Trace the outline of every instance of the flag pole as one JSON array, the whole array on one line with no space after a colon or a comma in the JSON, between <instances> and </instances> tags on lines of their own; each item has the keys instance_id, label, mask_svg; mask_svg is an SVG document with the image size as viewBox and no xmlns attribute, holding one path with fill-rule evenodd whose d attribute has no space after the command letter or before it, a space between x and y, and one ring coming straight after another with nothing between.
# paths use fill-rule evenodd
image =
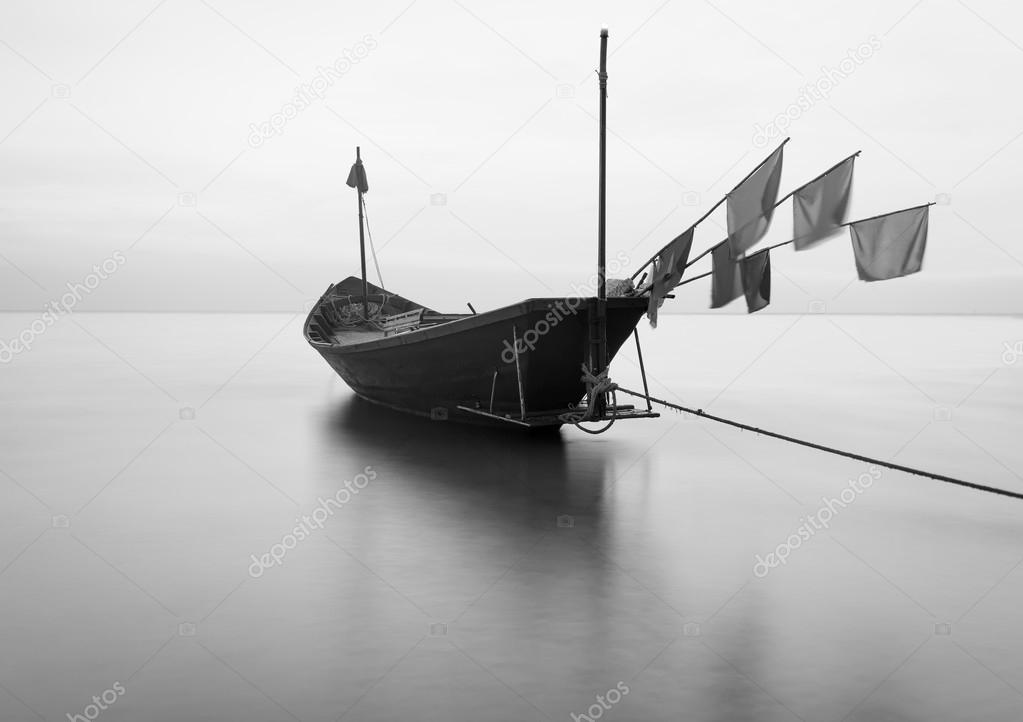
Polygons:
<instances>
[{"instance_id":1,"label":"flag pole","mask_svg":"<svg viewBox=\"0 0 1023 722\"><path fill-rule=\"evenodd\" d=\"M368 320L368 291L365 248L363 206L363 193L361 183L357 182L358 206L359 231L361 266L362 289L363 303L363 316L364 320ZM356 166L362 166L360 147L357 145L357 153Z\"/></svg>"},{"instance_id":2,"label":"flag pole","mask_svg":"<svg viewBox=\"0 0 1023 722\"><path fill-rule=\"evenodd\" d=\"M744 183L766 163L777 150L785 146L792 138L787 136L774 151L759 163L740 181L724 196L718 201L702 216L696 221L690 225L682 235L688 232L705 220L723 203L727 200L728 196ZM658 255L664 252L671 244L670 242L664 246L645 263L636 270L630 278L634 280L641 272L654 262ZM708 249L689 262L686 267L693 264L698 260L710 253L712 249Z\"/></svg>"},{"instance_id":3,"label":"flag pole","mask_svg":"<svg viewBox=\"0 0 1023 722\"><path fill-rule=\"evenodd\" d=\"M870 217L853 221L849 221L835 226L835 228L844 228L855 224L877 219L886 216L932 206L936 204L936 201L923 204L895 211L887 212ZM753 254L769 251L788 245L793 244L796 238L768 246L758 251ZM677 287L712 275L713 271L708 272L691 277L675 285ZM824 175L831 171L827 171L816 179L817 180Z\"/></svg>"},{"instance_id":4,"label":"flag pole","mask_svg":"<svg viewBox=\"0 0 1023 722\"><path fill-rule=\"evenodd\" d=\"M726 195L719 200L702 216L688 227L680 236L684 235L708 218L727 198ZM654 262L658 256L666 250L675 239L664 246L645 263L636 270L630 278L633 280L644 270Z\"/></svg>"},{"instance_id":5,"label":"flag pole","mask_svg":"<svg viewBox=\"0 0 1023 722\"><path fill-rule=\"evenodd\" d=\"M823 178L851 159L856 158L863 152L859 150L853 154L845 158L817 176L791 191L776 202L774 207L776 208L800 191Z\"/></svg>"},{"instance_id":6,"label":"flag pole","mask_svg":"<svg viewBox=\"0 0 1023 722\"><path fill-rule=\"evenodd\" d=\"M933 201L927 203L894 211L887 212L866 218L851 221L841 224L841 226L850 226L854 224L870 221L886 216L932 206L937 204Z\"/></svg>"},{"instance_id":7,"label":"flag pole","mask_svg":"<svg viewBox=\"0 0 1023 722\"><path fill-rule=\"evenodd\" d=\"M886 216L932 206L937 203L932 201L927 203L899 210L879 214L871 217L845 222L834 227L836 228L842 228L877 219ZM762 249L767 251L794 243L796 239L794 238L787 241L775 244Z\"/></svg>"},{"instance_id":8,"label":"flag pole","mask_svg":"<svg viewBox=\"0 0 1023 722\"><path fill-rule=\"evenodd\" d=\"M601 28L600 39L599 92L599 137L598 202L598 261L597 328L596 353L594 375L596 376L605 371L607 363L606 314L606 114L607 92L607 53L608 31L606 26ZM604 397L602 393L596 400L596 414L599 418L604 415L605 409Z\"/></svg>"},{"instance_id":9,"label":"flag pole","mask_svg":"<svg viewBox=\"0 0 1023 722\"><path fill-rule=\"evenodd\" d=\"M775 202L774 209L776 209L785 201L792 197L797 193L813 183L823 178L851 159L859 156L863 152L860 150L838 162L833 166L807 182L789 192L788 194ZM687 263L686 268L692 265L728 241L727 237L726 239L705 250ZM777 245L784 245L795 241L793 240ZM773 248L779 246L770 246Z\"/></svg>"}]
</instances>

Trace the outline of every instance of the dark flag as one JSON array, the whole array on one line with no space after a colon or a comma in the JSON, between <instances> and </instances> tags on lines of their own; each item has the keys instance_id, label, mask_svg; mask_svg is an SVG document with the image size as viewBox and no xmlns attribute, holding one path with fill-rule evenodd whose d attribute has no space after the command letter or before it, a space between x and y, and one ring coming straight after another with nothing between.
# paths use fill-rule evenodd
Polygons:
<instances>
[{"instance_id":1,"label":"dark flag","mask_svg":"<svg viewBox=\"0 0 1023 722\"><path fill-rule=\"evenodd\" d=\"M653 266L652 273L652 284L647 315L652 327L656 328L657 320L657 311L663 303L665 296L675 288L681 280L690 254L693 240L694 230L690 228L671 242L658 257Z\"/></svg>"},{"instance_id":2,"label":"dark flag","mask_svg":"<svg viewBox=\"0 0 1023 722\"><path fill-rule=\"evenodd\" d=\"M796 251L808 249L837 232L845 222L851 191L855 156L852 156L822 177L798 189L793 195L793 219L794 247Z\"/></svg>"},{"instance_id":3,"label":"dark flag","mask_svg":"<svg viewBox=\"0 0 1023 722\"><path fill-rule=\"evenodd\" d=\"M780 184L784 146L780 146L766 161L727 196L727 210L728 244L732 261L736 260L766 234L772 218Z\"/></svg>"},{"instance_id":4,"label":"dark flag","mask_svg":"<svg viewBox=\"0 0 1023 722\"><path fill-rule=\"evenodd\" d=\"M892 213L852 223L850 227L851 237L859 278L865 281L885 280L915 273L921 270L927 239L929 212L929 206L922 206Z\"/></svg>"},{"instance_id":5,"label":"dark flag","mask_svg":"<svg viewBox=\"0 0 1023 722\"><path fill-rule=\"evenodd\" d=\"M741 260L742 281L747 304L748 312L753 313L767 306L770 302L771 286L771 270L769 249L765 249Z\"/></svg>"},{"instance_id":6,"label":"dark flag","mask_svg":"<svg viewBox=\"0 0 1023 722\"><path fill-rule=\"evenodd\" d=\"M731 260L729 247L726 241L713 248L712 253L712 289L711 308L718 308L723 307L743 294L743 282L741 268L741 261Z\"/></svg>"},{"instance_id":7,"label":"dark flag","mask_svg":"<svg viewBox=\"0 0 1023 722\"><path fill-rule=\"evenodd\" d=\"M357 159L351 168L347 181L347 185L353 188L357 188L363 193L368 193L368 181L364 165L362 163L361 159Z\"/></svg>"}]
</instances>

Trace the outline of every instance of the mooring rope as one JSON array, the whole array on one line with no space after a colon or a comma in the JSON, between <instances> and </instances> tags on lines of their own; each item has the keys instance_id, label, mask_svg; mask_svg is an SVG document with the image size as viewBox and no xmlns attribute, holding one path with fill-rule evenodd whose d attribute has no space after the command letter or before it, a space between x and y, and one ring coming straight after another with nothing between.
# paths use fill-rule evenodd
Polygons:
<instances>
[{"instance_id":1,"label":"mooring rope","mask_svg":"<svg viewBox=\"0 0 1023 722\"><path fill-rule=\"evenodd\" d=\"M580 380L586 383L588 389L586 410L582 412L572 411L560 414L559 418L562 422L574 424L578 429L588 434L597 435L605 432L611 428L617 419L617 399L615 393L619 386L610 380L607 368L595 376L585 362L581 364L582 375ZM580 422L592 420L598 396L606 393L610 394L612 398L612 407L614 411L610 420L605 426L595 430L588 429L582 426Z\"/></svg>"},{"instance_id":2,"label":"mooring rope","mask_svg":"<svg viewBox=\"0 0 1023 722\"><path fill-rule=\"evenodd\" d=\"M704 412L702 409L692 409L617 386L618 391L674 409L738 428L829 453L940 481L977 490L1019 499L1023 499L1022 493L975 483L898 464L834 448L759 428Z\"/></svg>"}]
</instances>

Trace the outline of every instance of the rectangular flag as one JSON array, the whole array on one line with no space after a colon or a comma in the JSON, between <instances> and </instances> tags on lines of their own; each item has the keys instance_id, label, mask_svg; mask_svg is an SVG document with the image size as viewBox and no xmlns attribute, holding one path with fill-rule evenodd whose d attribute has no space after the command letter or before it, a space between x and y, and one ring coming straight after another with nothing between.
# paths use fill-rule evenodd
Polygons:
<instances>
[{"instance_id":1,"label":"rectangular flag","mask_svg":"<svg viewBox=\"0 0 1023 722\"><path fill-rule=\"evenodd\" d=\"M782 166L784 145L782 145L756 170L727 196L727 213L728 243L732 260L736 260L766 234L772 218L779 188Z\"/></svg>"},{"instance_id":2,"label":"rectangular flag","mask_svg":"<svg viewBox=\"0 0 1023 722\"><path fill-rule=\"evenodd\" d=\"M885 280L915 273L921 270L927 239L929 212L929 206L920 206L852 223L850 227L851 237L859 278L865 281Z\"/></svg>"},{"instance_id":3,"label":"rectangular flag","mask_svg":"<svg viewBox=\"0 0 1023 722\"><path fill-rule=\"evenodd\" d=\"M678 285L682 278L691 250L694 233L694 229L690 228L672 241L658 256L653 266L651 280L652 284L647 315L652 327L656 328L657 320L657 312L667 294Z\"/></svg>"},{"instance_id":4,"label":"rectangular flag","mask_svg":"<svg viewBox=\"0 0 1023 722\"><path fill-rule=\"evenodd\" d=\"M723 307L743 294L743 282L740 261L731 260L729 245L726 241L712 249L712 289L711 308L718 308Z\"/></svg>"},{"instance_id":5,"label":"rectangular flag","mask_svg":"<svg viewBox=\"0 0 1023 722\"><path fill-rule=\"evenodd\" d=\"M748 312L753 313L767 306L770 302L771 288L771 270L769 249L765 249L741 260L742 281L747 304Z\"/></svg>"},{"instance_id":6,"label":"rectangular flag","mask_svg":"<svg viewBox=\"0 0 1023 722\"><path fill-rule=\"evenodd\" d=\"M825 175L809 183L793 193L793 219L794 249L800 251L813 247L838 231L845 222L851 191L855 156L852 156Z\"/></svg>"}]
</instances>

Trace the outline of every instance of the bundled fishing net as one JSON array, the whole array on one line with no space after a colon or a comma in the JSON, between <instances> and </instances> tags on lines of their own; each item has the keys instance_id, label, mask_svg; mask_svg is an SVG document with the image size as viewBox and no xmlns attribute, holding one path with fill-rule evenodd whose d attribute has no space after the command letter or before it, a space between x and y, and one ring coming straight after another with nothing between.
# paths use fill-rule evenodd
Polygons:
<instances>
[{"instance_id":1,"label":"bundled fishing net","mask_svg":"<svg viewBox=\"0 0 1023 722\"><path fill-rule=\"evenodd\" d=\"M351 296L346 296L333 299L324 307L328 310L331 321L338 326L351 327L365 323L367 319L371 322L379 321L383 315L386 299L377 302L370 300L367 305L368 313L364 314L363 309L363 304L361 300L353 300Z\"/></svg>"}]
</instances>

